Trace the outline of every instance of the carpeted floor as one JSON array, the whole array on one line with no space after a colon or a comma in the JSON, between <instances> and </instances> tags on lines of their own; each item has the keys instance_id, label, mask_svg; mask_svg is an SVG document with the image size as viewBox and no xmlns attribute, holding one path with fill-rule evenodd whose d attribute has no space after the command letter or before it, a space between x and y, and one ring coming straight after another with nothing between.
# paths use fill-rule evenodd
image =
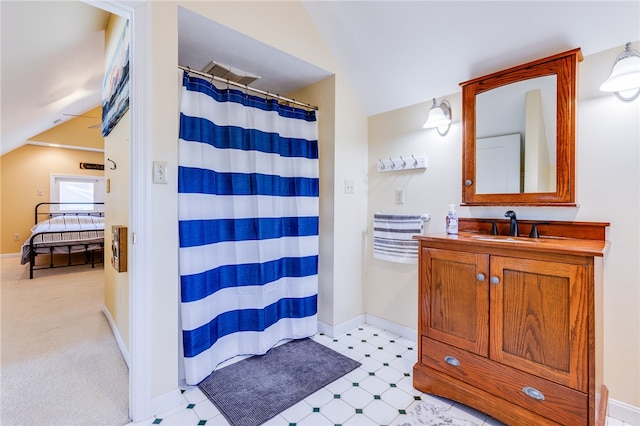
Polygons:
<instances>
[{"instance_id":1,"label":"carpeted floor","mask_svg":"<svg viewBox=\"0 0 640 426\"><path fill-rule=\"evenodd\" d=\"M1 258L1 393L0 424L5 425L121 425L129 423L128 408L128 369L102 310L104 297L104 272L101 265L95 269L88 266L39 271L33 280L28 280L28 266L20 265L17 257Z\"/></svg>"}]
</instances>

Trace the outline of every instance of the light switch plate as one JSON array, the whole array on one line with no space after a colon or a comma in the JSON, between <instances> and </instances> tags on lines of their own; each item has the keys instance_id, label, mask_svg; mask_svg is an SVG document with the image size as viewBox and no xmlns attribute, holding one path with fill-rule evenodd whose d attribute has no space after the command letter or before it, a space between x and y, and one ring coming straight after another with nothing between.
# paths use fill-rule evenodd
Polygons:
<instances>
[{"instance_id":1,"label":"light switch plate","mask_svg":"<svg viewBox=\"0 0 640 426\"><path fill-rule=\"evenodd\" d=\"M404 204L404 190L402 189L396 189L395 192L395 204Z\"/></svg>"},{"instance_id":2,"label":"light switch plate","mask_svg":"<svg viewBox=\"0 0 640 426\"><path fill-rule=\"evenodd\" d=\"M153 161L153 184L167 184L167 162L163 161Z\"/></svg>"}]
</instances>

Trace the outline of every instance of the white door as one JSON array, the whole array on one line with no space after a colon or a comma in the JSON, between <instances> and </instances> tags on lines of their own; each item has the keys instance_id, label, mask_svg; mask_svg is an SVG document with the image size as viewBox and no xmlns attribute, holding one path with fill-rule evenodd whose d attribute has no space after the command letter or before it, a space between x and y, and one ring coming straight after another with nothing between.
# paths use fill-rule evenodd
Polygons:
<instances>
[{"instance_id":1,"label":"white door","mask_svg":"<svg viewBox=\"0 0 640 426\"><path fill-rule=\"evenodd\" d=\"M521 135L516 133L497 137L481 138L476 140L476 194L490 194L521 193Z\"/></svg>"}]
</instances>

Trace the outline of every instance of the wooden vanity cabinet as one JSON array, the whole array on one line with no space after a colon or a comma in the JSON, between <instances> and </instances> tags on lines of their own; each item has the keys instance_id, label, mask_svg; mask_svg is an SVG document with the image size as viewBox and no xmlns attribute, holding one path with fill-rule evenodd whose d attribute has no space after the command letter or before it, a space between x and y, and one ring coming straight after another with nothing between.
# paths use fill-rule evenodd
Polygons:
<instances>
[{"instance_id":1,"label":"wooden vanity cabinet","mask_svg":"<svg viewBox=\"0 0 640 426\"><path fill-rule=\"evenodd\" d=\"M602 385L601 326L602 316L596 292L601 291L600 266L605 246L605 241L548 240L515 242L483 240L474 235L455 235L419 236L419 359L414 368L414 388L455 400L484 412L508 424L519 425L561 424L566 425L597 425L596 412L596 404Z\"/></svg>"}]
</instances>

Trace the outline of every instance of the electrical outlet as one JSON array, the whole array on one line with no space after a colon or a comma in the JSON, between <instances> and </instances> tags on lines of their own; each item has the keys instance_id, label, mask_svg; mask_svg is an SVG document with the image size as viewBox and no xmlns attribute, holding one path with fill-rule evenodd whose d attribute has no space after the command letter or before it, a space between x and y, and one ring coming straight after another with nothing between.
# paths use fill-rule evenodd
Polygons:
<instances>
[{"instance_id":1,"label":"electrical outlet","mask_svg":"<svg viewBox=\"0 0 640 426\"><path fill-rule=\"evenodd\" d=\"M353 194L355 193L354 182L353 180L345 180L345 194Z\"/></svg>"},{"instance_id":2,"label":"electrical outlet","mask_svg":"<svg viewBox=\"0 0 640 426\"><path fill-rule=\"evenodd\" d=\"M14 236L14 241L20 241L20 235L19 233L15 233Z\"/></svg>"},{"instance_id":3,"label":"electrical outlet","mask_svg":"<svg viewBox=\"0 0 640 426\"><path fill-rule=\"evenodd\" d=\"M402 189L396 189L395 192L395 204L404 204L404 190Z\"/></svg>"}]
</instances>

